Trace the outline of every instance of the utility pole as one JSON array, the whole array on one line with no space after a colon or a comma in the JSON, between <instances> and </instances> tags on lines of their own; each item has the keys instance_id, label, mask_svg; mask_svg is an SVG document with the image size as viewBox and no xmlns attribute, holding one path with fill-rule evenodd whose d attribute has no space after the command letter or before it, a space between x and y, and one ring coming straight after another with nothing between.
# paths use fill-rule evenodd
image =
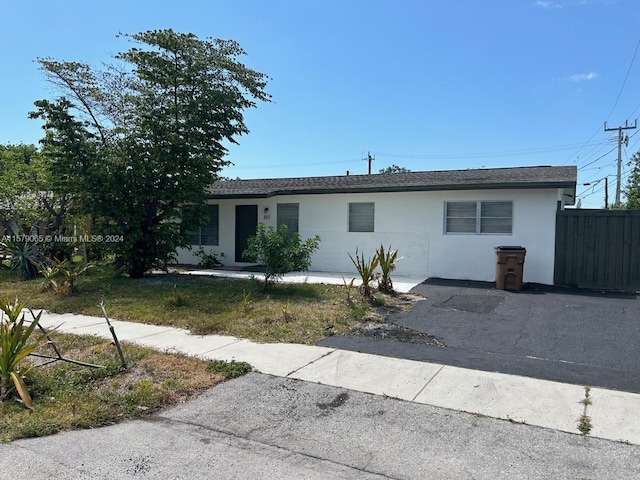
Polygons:
<instances>
[{"instance_id":1,"label":"utility pole","mask_svg":"<svg viewBox=\"0 0 640 480\"><path fill-rule=\"evenodd\" d=\"M369 151L366 159L363 159L368 161L368 174L371 175L372 171L372 163L375 159L375 155L374 157Z\"/></svg>"},{"instance_id":2,"label":"utility pole","mask_svg":"<svg viewBox=\"0 0 640 480\"><path fill-rule=\"evenodd\" d=\"M607 123L605 120L604 127L604 132L618 130L618 146L617 169L617 179L616 192L615 205L619 205L621 200L620 198L621 190L621 177L622 155L622 146L623 142L627 147L629 139L627 135L623 135L623 130L636 129L637 127L637 119L636 119L633 126L629 126L628 121L625 121L625 125L614 128L607 128Z\"/></svg>"}]
</instances>

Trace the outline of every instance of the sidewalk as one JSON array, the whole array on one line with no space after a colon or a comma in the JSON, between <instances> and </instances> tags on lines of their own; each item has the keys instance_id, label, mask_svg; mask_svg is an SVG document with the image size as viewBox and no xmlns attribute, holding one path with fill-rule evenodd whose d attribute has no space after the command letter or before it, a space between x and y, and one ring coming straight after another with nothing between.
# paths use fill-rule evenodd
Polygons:
<instances>
[{"instance_id":1,"label":"sidewalk","mask_svg":"<svg viewBox=\"0 0 640 480\"><path fill-rule=\"evenodd\" d=\"M261 344L228 336L196 336L183 329L112 320L117 336L121 340L163 351L186 354L209 360L234 360L248 362L260 373L334 386L439 407L577 434L578 421L584 412L585 387L516 376L373 355L330 348L295 344ZM591 402L586 413L593 427L590 436L640 445L640 395L592 387L590 392ZM43 312L40 323L47 328L59 327L61 332L112 338L103 318L69 314L54 314Z\"/></svg>"}]
</instances>

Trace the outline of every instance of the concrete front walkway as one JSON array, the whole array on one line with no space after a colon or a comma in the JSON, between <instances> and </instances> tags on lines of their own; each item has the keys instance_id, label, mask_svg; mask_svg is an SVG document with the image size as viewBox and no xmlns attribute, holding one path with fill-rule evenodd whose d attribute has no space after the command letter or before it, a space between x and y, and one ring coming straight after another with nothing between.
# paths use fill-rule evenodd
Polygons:
<instances>
[{"instance_id":1,"label":"concrete front walkway","mask_svg":"<svg viewBox=\"0 0 640 480\"><path fill-rule=\"evenodd\" d=\"M312 272L292 272L283 275L282 281L288 283L303 283L322 284L343 285L354 279L354 285L358 286L362 283L354 272L344 273ZM204 270L180 270L175 273L194 275L213 276L223 278L228 278L247 279L253 277L264 281L264 274L258 272L227 270L218 270L214 269ZM394 275L393 280L394 289L399 292L406 293L425 280L423 277L413 277Z\"/></svg>"},{"instance_id":2,"label":"concrete front walkway","mask_svg":"<svg viewBox=\"0 0 640 480\"><path fill-rule=\"evenodd\" d=\"M209 360L233 360L249 362L260 373L297 379L400 399L413 402L578 434L578 422L584 411L585 387L510 375L373 355L324 347L289 344L261 344L238 338L217 335L195 336L182 329L113 320L112 323L120 340L164 351L186 354ZM590 392L591 402L586 413L592 424L591 436L640 445L640 395L592 387ZM62 332L111 338L105 319L71 314L54 314L43 312L41 322L47 328L57 327Z\"/></svg>"}]
</instances>

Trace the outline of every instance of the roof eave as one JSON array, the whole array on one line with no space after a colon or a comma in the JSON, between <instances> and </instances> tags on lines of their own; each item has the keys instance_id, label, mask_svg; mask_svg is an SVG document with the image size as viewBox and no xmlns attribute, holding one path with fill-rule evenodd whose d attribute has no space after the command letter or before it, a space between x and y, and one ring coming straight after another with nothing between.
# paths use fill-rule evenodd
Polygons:
<instances>
[{"instance_id":1,"label":"roof eave","mask_svg":"<svg viewBox=\"0 0 640 480\"><path fill-rule=\"evenodd\" d=\"M517 189L542 189L565 188L576 188L576 182L566 181L559 181L556 182L501 183L481 184L441 185L413 186L371 187L329 188L290 190L274 190L269 192L257 193L242 193L238 194L230 193L222 194L208 193L206 198L213 199L231 199L268 198L276 196L306 195L317 194L338 194L361 193L391 193L433 191L472 190L494 190Z\"/></svg>"}]
</instances>

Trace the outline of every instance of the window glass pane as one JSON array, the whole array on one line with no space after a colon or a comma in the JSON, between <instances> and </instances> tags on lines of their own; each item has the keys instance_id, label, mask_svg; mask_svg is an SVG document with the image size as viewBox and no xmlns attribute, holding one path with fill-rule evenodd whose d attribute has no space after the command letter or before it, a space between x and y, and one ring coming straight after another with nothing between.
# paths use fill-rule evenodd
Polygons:
<instances>
[{"instance_id":1,"label":"window glass pane","mask_svg":"<svg viewBox=\"0 0 640 480\"><path fill-rule=\"evenodd\" d=\"M476 223L475 218L471 219L457 218L448 218L446 224L446 231L449 233L476 233Z\"/></svg>"},{"instance_id":2,"label":"window glass pane","mask_svg":"<svg viewBox=\"0 0 640 480\"><path fill-rule=\"evenodd\" d=\"M374 202L369 203L349 203L349 232L374 232Z\"/></svg>"},{"instance_id":3,"label":"window glass pane","mask_svg":"<svg viewBox=\"0 0 640 480\"><path fill-rule=\"evenodd\" d=\"M219 239L219 205L208 205L209 217L209 222L206 227L201 228L201 245L218 245Z\"/></svg>"},{"instance_id":4,"label":"window glass pane","mask_svg":"<svg viewBox=\"0 0 640 480\"><path fill-rule=\"evenodd\" d=\"M445 233L476 233L477 202L446 202L446 218Z\"/></svg>"},{"instance_id":5,"label":"window glass pane","mask_svg":"<svg viewBox=\"0 0 640 480\"><path fill-rule=\"evenodd\" d=\"M512 214L512 202L481 202L481 217L506 217L511 218Z\"/></svg>"},{"instance_id":6,"label":"window glass pane","mask_svg":"<svg viewBox=\"0 0 640 480\"><path fill-rule=\"evenodd\" d=\"M480 233L512 233L512 202L481 202L481 224Z\"/></svg>"},{"instance_id":7,"label":"window glass pane","mask_svg":"<svg viewBox=\"0 0 640 480\"><path fill-rule=\"evenodd\" d=\"M511 233L511 218L483 218L481 224L481 233Z\"/></svg>"},{"instance_id":8,"label":"window glass pane","mask_svg":"<svg viewBox=\"0 0 640 480\"><path fill-rule=\"evenodd\" d=\"M476 202L447 202L447 217L460 217L475 218L477 209Z\"/></svg>"},{"instance_id":9,"label":"window glass pane","mask_svg":"<svg viewBox=\"0 0 640 480\"><path fill-rule=\"evenodd\" d=\"M281 225L287 225L287 234L292 235L299 232L299 204L295 203L289 203L287 204L277 204L277 228L280 229Z\"/></svg>"}]
</instances>

